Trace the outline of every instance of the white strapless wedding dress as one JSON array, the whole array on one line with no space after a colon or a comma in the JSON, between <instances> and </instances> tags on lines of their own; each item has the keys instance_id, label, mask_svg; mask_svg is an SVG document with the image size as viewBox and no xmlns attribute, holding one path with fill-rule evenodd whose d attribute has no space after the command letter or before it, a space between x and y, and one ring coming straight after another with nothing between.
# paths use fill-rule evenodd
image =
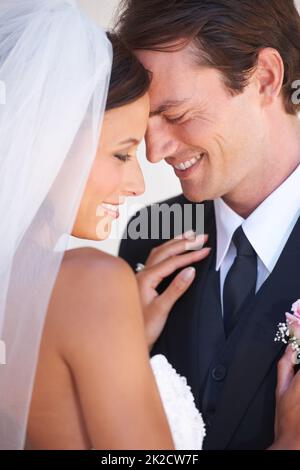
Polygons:
<instances>
[{"instance_id":1,"label":"white strapless wedding dress","mask_svg":"<svg viewBox=\"0 0 300 470\"><path fill-rule=\"evenodd\" d=\"M150 360L152 368L159 390L171 431L176 450L201 450L205 434L205 426L201 415L196 407L192 393L186 379L178 374L163 355L156 355Z\"/></svg>"}]
</instances>

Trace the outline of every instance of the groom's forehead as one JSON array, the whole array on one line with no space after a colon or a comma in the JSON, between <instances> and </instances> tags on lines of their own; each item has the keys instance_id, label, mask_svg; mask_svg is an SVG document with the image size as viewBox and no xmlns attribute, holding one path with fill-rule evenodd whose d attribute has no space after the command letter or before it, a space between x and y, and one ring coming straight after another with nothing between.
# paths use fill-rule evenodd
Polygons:
<instances>
[{"instance_id":1,"label":"groom's forehead","mask_svg":"<svg viewBox=\"0 0 300 470\"><path fill-rule=\"evenodd\" d=\"M192 59L190 54L187 49L182 49L182 50L170 52L154 51L147 50L135 51L138 58L142 63L146 69L150 71L153 77L153 81L160 81L169 77L180 76L181 74L188 73L189 69L192 72L195 68L195 63Z\"/></svg>"},{"instance_id":2,"label":"groom's forehead","mask_svg":"<svg viewBox=\"0 0 300 470\"><path fill-rule=\"evenodd\" d=\"M135 53L138 58L146 69L150 71L152 77L151 82L151 91L157 91L167 95L166 100L180 100L186 97L186 91L190 86L191 90L202 74L203 69L200 63L195 60L195 55L194 50L190 47L186 47L179 50L171 51L136 50Z\"/></svg>"},{"instance_id":3,"label":"groom's forehead","mask_svg":"<svg viewBox=\"0 0 300 470\"><path fill-rule=\"evenodd\" d=\"M151 115L159 114L167 109L177 107L186 102L190 97L193 86L193 75L192 71L196 68L191 65L191 76L188 78L187 60L183 57L183 53L171 53L151 51L138 51L137 56L146 69L150 71L152 76L150 90L149 89L151 108Z\"/></svg>"},{"instance_id":4,"label":"groom's forehead","mask_svg":"<svg viewBox=\"0 0 300 470\"><path fill-rule=\"evenodd\" d=\"M170 112L172 116L181 112L185 112L189 109L198 108L206 109L208 100L215 101L215 97L225 93L223 79L220 72L216 69L197 62L195 59L195 54L187 49L174 52L142 51L136 51L137 56L146 68L151 72L152 76L149 92L150 100L150 117Z\"/></svg>"}]
</instances>

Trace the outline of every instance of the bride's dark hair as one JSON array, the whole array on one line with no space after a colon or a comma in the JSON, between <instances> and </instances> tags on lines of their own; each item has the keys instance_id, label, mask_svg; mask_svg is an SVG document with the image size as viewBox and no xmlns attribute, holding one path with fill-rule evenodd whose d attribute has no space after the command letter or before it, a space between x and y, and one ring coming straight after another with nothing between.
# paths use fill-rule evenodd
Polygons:
<instances>
[{"instance_id":1,"label":"bride's dark hair","mask_svg":"<svg viewBox=\"0 0 300 470\"><path fill-rule=\"evenodd\" d=\"M110 83L106 107L106 111L132 103L141 97L145 95L149 88L151 79L150 74L143 66L133 54L125 45L117 34L113 33L106 33L113 47L113 62Z\"/></svg>"}]
</instances>

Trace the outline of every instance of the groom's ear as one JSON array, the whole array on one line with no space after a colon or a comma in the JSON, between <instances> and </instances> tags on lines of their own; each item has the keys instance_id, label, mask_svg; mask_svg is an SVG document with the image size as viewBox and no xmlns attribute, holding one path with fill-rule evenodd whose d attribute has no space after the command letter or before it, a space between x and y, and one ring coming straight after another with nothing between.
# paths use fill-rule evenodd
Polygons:
<instances>
[{"instance_id":1,"label":"groom's ear","mask_svg":"<svg viewBox=\"0 0 300 470\"><path fill-rule=\"evenodd\" d=\"M280 54L275 48L264 48L258 53L257 65L254 73L258 84L259 92L261 96L263 105L267 106L273 103L275 99L281 95L284 77L284 64Z\"/></svg>"}]
</instances>

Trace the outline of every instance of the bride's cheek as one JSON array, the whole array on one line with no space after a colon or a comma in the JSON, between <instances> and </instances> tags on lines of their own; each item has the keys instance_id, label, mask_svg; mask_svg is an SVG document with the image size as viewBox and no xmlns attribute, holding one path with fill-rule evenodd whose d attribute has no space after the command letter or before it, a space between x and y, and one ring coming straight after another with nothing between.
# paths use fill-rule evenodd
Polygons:
<instances>
[{"instance_id":1,"label":"bride's cheek","mask_svg":"<svg viewBox=\"0 0 300 470\"><path fill-rule=\"evenodd\" d=\"M112 158L98 164L94 169L92 176L93 185L97 187L97 191L100 196L101 194L102 201L98 202L110 202L109 198L116 192L120 189L121 185L122 177L123 172L122 167L118 161L114 161Z\"/></svg>"}]
</instances>

